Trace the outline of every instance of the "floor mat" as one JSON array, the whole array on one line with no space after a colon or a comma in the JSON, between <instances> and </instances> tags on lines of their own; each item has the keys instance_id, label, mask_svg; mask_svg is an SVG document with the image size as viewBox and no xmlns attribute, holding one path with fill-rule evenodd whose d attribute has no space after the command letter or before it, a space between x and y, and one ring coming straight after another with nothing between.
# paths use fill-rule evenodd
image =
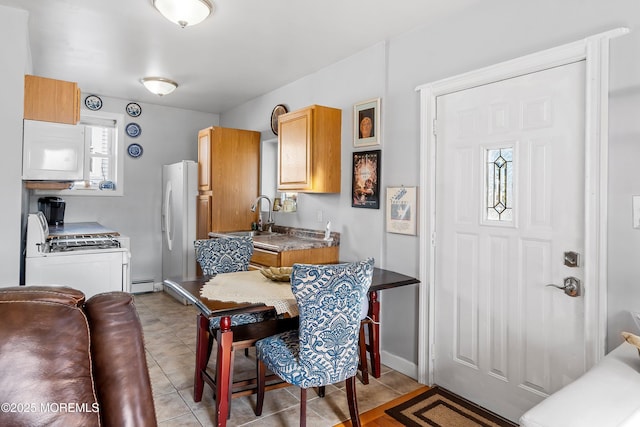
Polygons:
<instances>
[{"instance_id":1,"label":"floor mat","mask_svg":"<svg viewBox=\"0 0 640 427\"><path fill-rule=\"evenodd\" d=\"M385 411L390 416L409 427L420 427L424 426L435 427L513 427L517 425L466 400L446 390L436 386L404 403L398 405Z\"/></svg>"}]
</instances>

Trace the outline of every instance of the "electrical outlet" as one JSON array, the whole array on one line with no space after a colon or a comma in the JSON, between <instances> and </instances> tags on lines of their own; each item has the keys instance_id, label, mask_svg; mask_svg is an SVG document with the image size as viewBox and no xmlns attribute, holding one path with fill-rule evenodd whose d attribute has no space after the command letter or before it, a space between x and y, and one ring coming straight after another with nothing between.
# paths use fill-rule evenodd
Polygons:
<instances>
[{"instance_id":1,"label":"electrical outlet","mask_svg":"<svg viewBox=\"0 0 640 427\"><path fill-rule=\"evenodd\" d=\"M630 313L638 329L639 332L640 330L640 312L635 312L631 311Z\"/></svg>"},{"instance_id":2,"label":"electrical outlet","mask_svg":"<svg viewBox=\"0 0 640 427\"><path fill-rule=\"evenodd\" d=\"M322 210L318 210L316 214L316 218L317 222L322 223L323 221L323 212Z\"/></svg>"}]
</instances>

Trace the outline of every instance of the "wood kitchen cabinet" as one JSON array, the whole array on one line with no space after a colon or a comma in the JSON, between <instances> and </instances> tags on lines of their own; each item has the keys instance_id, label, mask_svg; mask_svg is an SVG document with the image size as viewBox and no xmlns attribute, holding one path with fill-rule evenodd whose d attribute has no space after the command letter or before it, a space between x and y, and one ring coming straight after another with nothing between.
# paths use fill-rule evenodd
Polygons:
<instances>
[{"instance_id":1,"label":"wood kitchen cabinet","mask_svg":"<svg viewBox=\"0 0 640 427\"><path fill-rule=\"evenodd\" d=\"M340 193L341 179L341 110L317 105L313 105L300 110L280 115L278 119L279 128L278 143L278 190L321 193Z\"/></svg>"},{"instance_id":2,"label":"wood kitchen cabinet","mask_svg":"<svg viewBox=\"0 0 640 427\"><path fill-rule=\"evenodd\" d=\"M53 122L76 125L80 119L80 90L77 83L53 79L30 75L25 75L24 88L24 119L42 121Z\"/></svg>"},{"instance_id":3,"label":"wood kitchen cabinet","mask_svg":"<svg viewBox=\"0 0 640 427\"><path fill-rule=\"evenodd\" d=\"M210 232L227 232L251 229L251 223L257 221L257 212L251 212L250 207L259 194L260 164L260 132L218 127L209 127L198 132L198 184L199 192L197 202L197 225L196 238L205 240Z\"/></svg>"},{"instance_id":4,"label":"wood kitchen cabinet","mask_svg":"<svg viewBox=\"0 0 640 427\"><path fill-rule=\"evenodd\" d=\"M212 196L205 194L200 194L197 196L196 217L197 217L196 226L196 239L207 239L209 231L211 228L211 204Z\"/></svg>"},{"instance_id":5,"label":"wood kitchen cabinet","mask_svg":"<svg viewBox=\"0 0 640 427\"><path fill-rule=\"evenodd\" d=\"M291 266L295 263L314 264L322 264L337 263L339 256L339 246L295 250L279 252L267 250L261 248L255 247L253 255L250 262L250 269L259 269L265 267L280 267Z\"/></svg>"}]
</instances>

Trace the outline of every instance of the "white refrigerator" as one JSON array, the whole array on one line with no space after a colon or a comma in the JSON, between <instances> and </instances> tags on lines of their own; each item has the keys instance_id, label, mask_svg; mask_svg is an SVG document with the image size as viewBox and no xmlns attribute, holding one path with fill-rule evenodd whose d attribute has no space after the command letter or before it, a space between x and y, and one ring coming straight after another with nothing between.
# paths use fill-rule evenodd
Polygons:
<instances>
[{"instance_id":1,"label":"white refrigerator","mask_svg":"<svg viewBox=\"0 0 640 427\"><path fill-rule=\"evenodd\" d=\"M177 163L163 166L162 176L163 180L162 222L162 279L196 277L196 266L194 244L196 232L196 210L198 183L197 178L197 163L188 159Z\"/></svg>"}]
</instances>

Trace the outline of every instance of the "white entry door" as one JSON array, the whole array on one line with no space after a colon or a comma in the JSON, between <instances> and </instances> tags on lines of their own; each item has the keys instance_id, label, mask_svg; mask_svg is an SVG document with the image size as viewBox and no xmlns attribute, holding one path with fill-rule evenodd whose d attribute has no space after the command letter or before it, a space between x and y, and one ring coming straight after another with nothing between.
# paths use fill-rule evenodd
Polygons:
<instances>
[{"instance_id":1,"label":"white entry door","mask_svg":"<svg viewBox=\"0 0 640 427\"><path fill-rule=\"evenodd\" d=\"M584 297L566 295L564 291L547 285L563 286L574 278L582 282L584 277L584 256L585 193L584 115L585 62L574 63L437 97L436 176L435 310L436 325L434 382L513 421L545 397L578 377L585 371L584 314ZM579 255L577 265L571 266L574 253Z\"/></svg>"}]
</instances>

